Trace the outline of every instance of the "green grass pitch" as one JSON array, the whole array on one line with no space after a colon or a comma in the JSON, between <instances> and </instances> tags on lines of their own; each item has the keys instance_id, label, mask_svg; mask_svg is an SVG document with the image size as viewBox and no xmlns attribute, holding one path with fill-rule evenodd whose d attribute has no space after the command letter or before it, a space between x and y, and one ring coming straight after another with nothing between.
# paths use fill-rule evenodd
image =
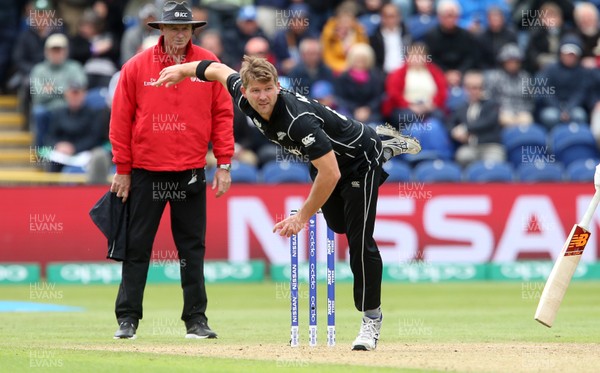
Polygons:
<instances>
[{"instance_id":1,"label":"green grass pitch","mask_svg":"<svg viewBox=\"0 0 600 373\"><path fill-rule=\"evenodd\" d=\"M0 372L176 372L181 371L224 372L291 372L434 371L439 369L417 364L409 357L398 353L383 355L392 345L396 350L427 348L473 345L492 350L496 347L526 344L534 351L532 345L573 344L598 344L600 332L600 282L572 282L553 328L549 329L533 321L533 315L544 284L529 282L489 283L406 284L384 283L382 308L384 313L384 323L378 350L374 352L347 352L359 328L360 314L353 308L350 284L337 284L337 347L328 350L325 335L326 326L325 285L319 287L319 346L314 349L307 348L308 308L306 283L300 287L301 342L304 346L297 350L288 346L290 321L288 284L267 282L259 284L208 284L209 304L207 313L210 325L220 335L218 340L186 340L184 326L180 319L182 295L178 285L148 285L145 292L144 317L140 324L136 341L113 340L112 336L117 327L113 309L117 287L110 285L79 286L73 285L57 285L31 294L29 286L0 286L0 300L37 301L84 308L84 312L0 313ZM517 370L526 371L545 366L529 366L521 364ZM450 370L462 370L461 366L452 365ZM479 370L465 365L465 371ZM490 371L502 371L491 366Z\"/></svg>"}]
</instances>

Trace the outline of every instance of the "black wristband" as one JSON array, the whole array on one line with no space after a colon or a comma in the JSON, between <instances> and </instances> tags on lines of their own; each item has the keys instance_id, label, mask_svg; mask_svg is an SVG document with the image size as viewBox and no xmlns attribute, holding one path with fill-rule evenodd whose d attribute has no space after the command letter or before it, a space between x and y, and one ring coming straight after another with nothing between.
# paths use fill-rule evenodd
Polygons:
<instances>
[{"instance_id":1,"label":"black wristband","mask_svg":"<svg viewBox=\"0 0 600 373\"><path fill-rule=\"evenodd\" d=\"M205 75L205 72L209 65L217 61L209 60L201 60L197 66L196 71L196 77L204 81L208 81L208 80Z\"/></svg>"}]
</instances>

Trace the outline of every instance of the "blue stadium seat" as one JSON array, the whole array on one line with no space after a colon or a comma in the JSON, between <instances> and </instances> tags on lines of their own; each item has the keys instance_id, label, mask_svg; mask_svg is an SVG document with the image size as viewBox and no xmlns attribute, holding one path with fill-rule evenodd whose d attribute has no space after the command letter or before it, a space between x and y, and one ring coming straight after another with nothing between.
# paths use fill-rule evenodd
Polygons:
<instances>
[{"instance_id":1,"label":"blue stadium seat","mask_svg":"<svg viewBox=\"0 0 600 373\"><path fill-rule=\"evenodd\" d=\"M477 161L470 164L465 170L465 181L474 182L510 182L514 180L513 169L510 163L504 162Z\"/></svg>"},{"instance_id":2,"label":"blue stadium seat","mask_svg":"<svg viewBox=\"0 0 600 373\"><path fill-rule=\"evenodd\" d=\"M542 159L549 160L550 156L547 151L547 131L539 125L533 124L528 126L524 126L512 127L504 129L502 133L502 142L506 149L507 155L507 159L513 166L517 167L522 163L527 163Z\"/></svg>"},{"instance_id":3,"label":"blue stadium seat","mask_svg":"<svg viewBox=\"0 0 600 373\"><path fill-rule=\"evenodd\" d=\"M108 89L104 87L95 87L97 88L92 88L87 92L85 100L85 104L91 108L95 110L104 109L108 107L106 100L108 93Z\"/></svg>"},{"instance_id":4,"label":"blue stadium seat","mask_svg":"<svg viewBox=\"0 0 600 373\"><path fill-rule=\"evenodd\" d=\"M205 170L205 179L208 186L212 181L214 177L215 171L216 173L216 168L214 167L206 167Z\"/></svg>"},{"instance_id":5,"label":"blue stadium seat","mask_svg":"<svg viewBox=\"0 0 600 373\"><path fill-rule=\"evenodd\" d=\"M383 164L383 168L389 175L386 181L391 181L396 182L401 181L405 182L410 181L411 177L411 169L406 163L399 161L389 161Z\"/></svg>"},{"instance_id":6,"label":"blue stadium seat","mask_svg":"<svg viewBox=\"0 0 600 373\"><path fill-rule=\"evenodd\" d=\"M303 163L276 161L277 160L266 163L262 168L262 176L265 183L275 184L280 183L305 183L310 181L308 165Z\"/></svg>"},{"instance_id":7,"label":"blue stadium seat","mask_svg":"<svg viewBox=\"0 0 600 373\"><path fill-rule=\"evenodd\" d=\"M594 138L588 125L572 123L570 124L565 124L554 127L550 134L550 143L557 160L568 166L573 162L579 159L599 158L598 148Z\"/></svg>"},{"instance_id":8,"label":"blue stadium seat","mask_svg":"<svg viewBox=\"0 0 600 373\"><path fill-rule=\"evenodd\" d=\"M564 181L564 169L561 163L533 162L531 163L524 163L517 169L517 175L519 180L525 182L545 182Z\"/></svg>"},{"instance_id":9,"label":"blue stadium seat","mask_svg":"<svg viewBox=\"0 0 600 373\"><path fill-rule=\"evenodd\" d=\"M258 180L258 172L257 168L253 165L248 164L234 161L231 166L231 177L232 183L256 183Z\"/></svg>"},{"instance_id":10,"label":"blue stadium seat","mask_svg":"<svg viewBox=\"0 0 600 373\"><path fill-rule=\"evenodd\" d=\"M86 170L82 167L78 166L74 166L64 165L61 171L63 173L73 174L86 173Z\"/></svg>"},{"instance_id":11,"label":"blue stadium seat","mask_svg":"<svg viewBox=\"0 0 600 373\"><path fill-rule=\"evenodd\" d=\"M233 161L231 165L231 177L232 183L254 183L258 182L259 176L258 170L255 166L243 163L237 161ZM205 176L207 184L213 183L214 176L216 172L216 167L207 167L205 170Z\"/></svg>"},{"instance_id":12,"label":"blue stadium seat","mask_svg":"<svg viewBox=\"0 0 600 373\"><path fill-rule=\"evenodd\" d=\"M600 159L587 158L589 159L582 159L574 161L566 167L566 176L567 180L577 182L593 182L595 173L596 167L600 162Z\"/></svg>"},{"instance_id":13,"label":"blue stadium seat","mask_svg":"<svg viewBox=\"0 0 600 373\"><path fill-rule=\"evenodd\" d=\"M450 140L448 132L442 123L435 118L430 117L423 123L412 123L401 133L417 138L420 142L423 150L418 154L414 155L408 154L402 156L403 159L412 164L427 160L433 160L438 159L451 160L454 154L454 146Z\"/></svg>"},{"instance_id":14,"label":"blue stadium seat","mask_svg":"<svg viewBox=\"0 0 600 373\"><path fill-rule=\"evenodd\" d=\"M420 182L456 182L461 181L461 168L454 161L433 160L435 161L424 161L415 166L414 173L414 180Z\"/></svg>"}]
</instances>

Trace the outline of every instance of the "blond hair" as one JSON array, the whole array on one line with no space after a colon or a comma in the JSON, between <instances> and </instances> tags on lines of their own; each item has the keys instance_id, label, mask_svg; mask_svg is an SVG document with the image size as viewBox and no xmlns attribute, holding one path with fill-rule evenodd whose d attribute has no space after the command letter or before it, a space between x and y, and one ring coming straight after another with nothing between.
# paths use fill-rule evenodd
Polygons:
<instances>
[{"instance_id":1,"label":"blond hair","mask_svg":"<svg viewBox=\"0 0 600 373\"><path fill-rule=\"evenodd\" d=\"M375 55L373 49L369 44L363 43L357 43L352 46L349 50L346 58L347 62L347 66L352 67L359 58L365 58L366 60L368 70L373 67L375 62Z\"/></svg>"},{"instance_id":2,"label":"blond hair","mask_svg":"<svg viewBox=\"0 0 600 373\"><path fill-rule=\"evenodd\" d=\"M243 86L247 88L251 81L257 81L263 83L273 82L277 85L278 77L277 71L273 65L264 58L245 55L243 58L243 62L240 71L239 71Z\"/></svg>"}]
</instances>

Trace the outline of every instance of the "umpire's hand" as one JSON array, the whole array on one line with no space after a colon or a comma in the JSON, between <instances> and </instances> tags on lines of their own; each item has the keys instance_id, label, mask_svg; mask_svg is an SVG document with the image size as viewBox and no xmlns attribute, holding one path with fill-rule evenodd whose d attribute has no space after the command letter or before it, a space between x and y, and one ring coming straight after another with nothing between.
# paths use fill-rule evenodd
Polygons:
<instances>
[{"instance_id":1,"label":"umpire's hand","mask_svg":"<svg viewBox=\"0 0 600 373\"><path fill-rule=\"evenodd\" d=\"M217 189L216 197L219 197L226 193L229 189L231 184L231 179L230 172L226 170L218 168L214 176L212 185L212 189L218 188Z\"/></svg>"},{"instance_id":2,"label":"umpire's hand","mask_svg":"<svg viewBox=\"0 0 600 373\"><path fill-rule=\"evenodd\" d=\"M122 197L122 202L125 203L128 197L129 192L131 183L131 175L125 175L115 174L111 186L110 191L117 194L117 197Z\"/></svg>"}]
</instances>

